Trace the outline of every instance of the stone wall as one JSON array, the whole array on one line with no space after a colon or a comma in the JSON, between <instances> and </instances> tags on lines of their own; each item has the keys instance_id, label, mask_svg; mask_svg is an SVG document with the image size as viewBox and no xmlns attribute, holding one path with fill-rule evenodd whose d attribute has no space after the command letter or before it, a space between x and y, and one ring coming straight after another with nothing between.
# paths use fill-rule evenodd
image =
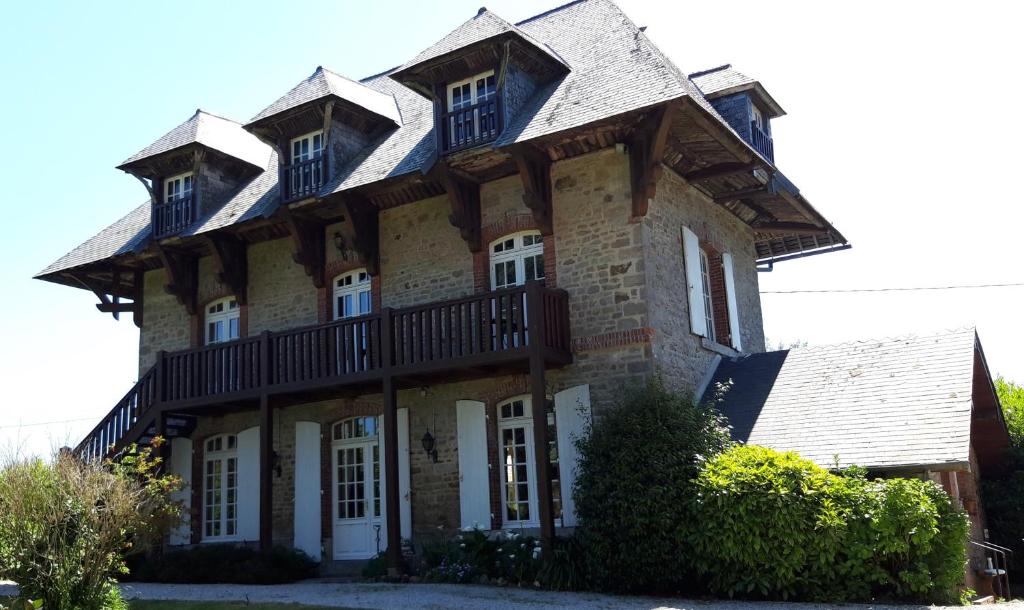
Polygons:
<instances>
[{"instance_id":1,"label":"stone wall","mask_svg":"<svg viewBox=\"0 0 1024 610\"><path fill-rule=\"evenodd\" d=\"M650 316L655 338L653 348L655 366L675 390L693 392L703 378L715 355L703 339L691 332L681 236L682 227L688 227L719 253L729 252L733 255L737 306L739 314L741 342L744 353L764 351L764 338L755 257L753 232L749 227L667 170L658 184L655 198L651 201L647 217L643 220L646 260L646 281L649 291Z\"/></svg>"},{"instance_id":2,"label":"stone wall","mask_svg":"<svg viewBox=\"0 0 1024 610\"><path fill-rule=\"evenodd\" d=\"M139 372L140 376L154 364L158 350L171 351L188 348L190 344L191 325L190 318L183 306L178 303L175 297L165 292L166 274L162 268L145 272L144 280L143 311L143 325L140 331L139 348Z\"/></svg>"},{"instance_id":3,"label":"stone wall","mask_svg":"<svg viewBox=\"0 0 1024 610\"><path fill-rule=\"evenodd\" d=\"M279 239L251 245L248 249L249 282L248 291L249 311L248 330L250 337L265 330L281 330L318 323L317 292L310 277L305 274L303 267L292 260L293 245L290 239Z\"/></svg>"}]
</instances>

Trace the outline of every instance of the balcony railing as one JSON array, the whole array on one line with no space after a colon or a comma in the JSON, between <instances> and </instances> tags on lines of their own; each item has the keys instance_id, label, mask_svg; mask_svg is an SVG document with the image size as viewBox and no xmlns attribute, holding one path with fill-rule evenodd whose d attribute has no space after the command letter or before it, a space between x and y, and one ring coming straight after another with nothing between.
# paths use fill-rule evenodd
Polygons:
<instances>
[{"instance_id":1,"label":"balcony railing","mask_svg":"<svg viewBox=\"0 0 1024 610\"><path fill-rule=\"evenodd\" d=\"M78 446L76 452L90 458L102 457L137 439L155 415L154 408L192 408L253 399L264 393L293 394L381 380L384 375L439 374L525 362L534 348L548 362L567 363L571 358L567 293L532 282L526 286L500 290L447 301L399 309L384 308L380 313L278 332L264 332L258 336L171 353L161 352L152 368Z\"/></svg>"},{"instance_id":2,"label":"balcony railing","mask_svg":"<svg viewBox=\"0 0 1024 610\"><path fill-rule=\"evenodd\" d=\"M771 136L764 131L757 125L756 121L751 121L751 143L755 149L767 160L774 163L774 157L773 142Z\"/></svg>"},{"instance_id":3,"label":"balcony railing","mask_svg":"<svg viewBox=\"0 0 1024 610\"><path fill-rule=\"evenodd\" d=\"M499 121L499 104L497 96L475 104L441 114L438 132L441 136L441 153L449 153L477 146L495 140L500 130Z\"/></svg>"},{"instance_id":4,"label":"balcony railing","mask_svg":"<svg viewBox=\"0 0 1024 610\"><path fill-rule=\"evenodd\" d=\"M164 237L176 234L192 225L196 218L196 199L192 193L176 199L154 205L152 221L154 237L158 239Z\"/></svg>"},{"instance_id":5,"label":"balcony railing","mask_svg":"<svg viewBox=\"0 0 1024 610\"><path fill-rule=\"evenodd\" d=\"M319 156L284 166L281 173L281 180L283 199L287 202L294 201L316 195L327 180L327 155L325 151Z\"/></svg>"}]
</instances>

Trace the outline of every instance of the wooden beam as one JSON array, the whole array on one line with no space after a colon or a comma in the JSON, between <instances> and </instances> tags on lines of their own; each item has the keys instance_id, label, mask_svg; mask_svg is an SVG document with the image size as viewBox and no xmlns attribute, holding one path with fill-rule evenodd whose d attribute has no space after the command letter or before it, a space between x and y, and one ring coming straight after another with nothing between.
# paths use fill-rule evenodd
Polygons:
<instances>
[{"instance_id":1,"label":"wooden beam","mask_svg":"<svg viewBox=\"0 0 1024 610\"><path fill-rule=\"evenodd\" d=\"M715 195L713 198L714 202L719 204L737 200L759 197L774 194L769 192L766 185L759 185L757 186L738 190Z\"/></svg>"},{"instance_id":2,"label":"wooden beam","mask_svg":"<svg viewBox=\"0 0 1024 610\"><path fill-rule=\"evenodd\" d=\"M247 261L247 245L240 239L229 234L207 233L203 238L211 252L215 265L216 280L230 289L240 305L247 304L247 280L248 276Z\"/></svg>"},{"instance_id":3,"label":"wooden beam","mask_svg":"<svg viewBox=\"0 0 1024 610\"><path fill-rule=\"evenodd\" d=\"M142 271L132 271L134 283L130 290L134 297L133 302L121 302L122 294L128 290L122 282L122 269L115 268L112 273L113 277L109 285L102 281L82 273L65 273L64 275L73 279L96 295L100 302L96 304L97 310L103 313L111 313L116 321L120 319L120 313L133 313L137 326L141 328L141 291Z\"/></svg>"},{"instance_id":4,"label":"wooden beam","mask_svg":"<svg viewBox=\"0 0 1024 610\"><path fill-rule=\"evenodd\" d=\"M320 288L325 285L324 274L326 263L326 258L324 227L324 222L299 216L286 205L280 207L280 214L284 220L294 245L293 260L304 267L305 272L312 280L315 287Z\"/></svg>"},{"instance_id":5,"label":"wooden beam","mask_svg":"<svg viewBox=\"0 0 1024 610\"><path fill-rule=\"evenodd\" d=\"M273 510L273 468L274 456L273 423L274 415L269 396L265 393L260 396L259 408L259 522L260 550L269 551L273 544L272 536L273 532L272 524Z\"/></svg>"},{"instance_id":6,"label":"wooden beam","mask_svg":"<svg viewBox=\"0 0 1024 610\"><path fill-rule=\"evenodd\" d=\"M657 182L662 174L662 161L675 106L666 103L653 111L637 126L628 143L632 200L632 216L631 220L635 222L646 215L649 202L655 195Z\"/></svg>"},{"instance_id":7,"label":"wooden beam","mask_svg":"<svg viewBox=\"0 0 1024 610\"><path fill-rule=\"evenodd\" d=\"M687 181L691 183L699 183L718 178L726 177L737 174L751 172L760 167L760 163L739 163L732 162L728 163L722 163L685 173L682 177Z\"/></svg>"},{"instance_id":8,"label":"wooden beam","mask_svg":"<svg viewBox=\"0 0 1024 610\"><path fill-rule=\"evenodd\" d=\"M188 314L193 316L196 312L197 304L198 276L198 257L191 253L174 250L162 245L158 242L153 242L153 246L165 270L166 280L165 291L176 297L179 303L185 307Z\"/></svg>"},{"instance_id":9,"label":"wooden beam","mask_svg":"<svg viewBox=\"0 0 1024 610\"><path fill-rule=\"evenodd\" d=\"M375 205L365 196L358 193L347 192L342 195L342 200L348 217L352 225L354 236L354 247L361 263L366 267L369 274L374 276L379 274L379 208Z\"/></svg>"},{"instance_id":10,"label":"wooden beam","mask_svg":"<svg viewBox=\"0 0 1024 610\"><path fill-rule=\"evenodd\" d=\"M98 311L105 313L114 313L115 315L115 319L117 319L116 314L134 312L135 310L135 304L127 302L119 302L115 303L109 302L103 302L96 304Z\"/></svg>"},{"instance_id":11,"label":"wooden beam","mask_svg":"<svg viewBox=\"0 0 1024 610\"><path fill-rule=\"evenodd\" d=\"M543 235L549 235L553 234L552 205L551 159L547 154L527 144L523 144L511 148L510 153L516 165L523 184L523 203L529 208L538 227Z\"/></svg>"},{"instance_id":12,"label":"wooden beam","mask_svg":"<svg viewBox=\"0 0 1024 610\"><path fill-rule=\"evenodd\" d=\"M707 111L689 97L681 99L682 110L690 119L728 152L741 162L752 162L756 157L748 144L742 140L739 136L717 121L708 116Z\"/></svg>"},{"instance_id":13,"label":"wooden beam","mask_svg":"<svg viewBox=\"0 0 1024 610\"><path fill-rule=\"evenodd\" d=\"M445 162L440 162L436 165L438 178L447 193L451 209L449 220L452 225L459 229L461 236L466 243L470 251L474 253L481 251L481 221L480 198L480 185L467 179L454 171Z\"/></svg>"},{"instance_id":14,"label":"wooden beam","mask_svg":"<svg viewBox=\"0 0 1024 610\"><path fill-rule=\"evenodd\" d=\"M145 271L135 271L133 279L133 304L135 307L133 311L133 322L137 328L142 328L144 318L143 314L144 310L145 278Z\"/></svg>"},{"instance_id":15,"label":"wooden beam","mask_svg":"<svg viewBox=\"0 0 1024 610\"><path fill-rule=\"evenodd\" d=\"M822 235L830 233L828 228L806 223L788 222L768 222L752 225L756 231L784 234L807 234Z\"/></svg>"}]
</instances>

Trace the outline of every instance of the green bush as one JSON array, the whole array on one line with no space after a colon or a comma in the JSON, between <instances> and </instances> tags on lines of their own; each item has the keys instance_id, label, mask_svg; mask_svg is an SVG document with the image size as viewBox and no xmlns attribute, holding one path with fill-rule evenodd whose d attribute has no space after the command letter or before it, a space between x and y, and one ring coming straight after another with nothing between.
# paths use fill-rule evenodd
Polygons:
<instances>
[{"instance_id":1,"label":"green bush","mask_svg":"<svg viewBox=\"0 0 1024 610\"><path fill-rule=\"evenodd\" d=\"M537 576L538 583L545 589L559 591L577 591L587 589L589 585L586 569L586 556L585 549L577 537L570 537L566 538L556 537L552 542L550 550L543 553L541 559L541 566Z\"/></svg>"},{"instance_id":2,"label":"green bush","mask_svg":"<svg viewBox=\"0 0 1024 610\"><path fill-rule=\"evenodd\" d=\"M123 555L132 549L143 549L159 539L176 523L179 506L169 500L169 493L180 487L180 479L159 474L159 461L148 448L140 450L133 446L128 449L117 464L80 461L68 453L60 453L49 463L37 458L12 460L0 467L0 574L17 582L22 599L42 600L45 608L85 610L123 608L113 578L125 570Z\"/></svg>"},{"instance_id":3,"label":"green bush","mask_svg":"<svg viewBox=\"0 0 1024 610\"><path fill-rule=\"evenodd\" d=\"M209 544L165 553L160 557L135 558L130 574L131 579L142 582L195 583L274 584L289 583L316 576L317 562L299 550L281 547L276 547L265 553L255 548L223 544Z\"/></svg>"},{"instance_id":4,"label":"green bush","mask_svg":"<svg viewBox=\"0 0 1024 610\"><path fill-rule=\"evenodd\" d=\"M908 479L867 480L862 471L835 475L792 453L782 453L759 447L736 447L710 460L697 480L693 511L693 565L713 592L733 596L840 601L867 600L881 597L942 602L955 601L964 574L967 515L953 508L945 492L931 482Z\"/></svg>"},{"instance_id":5,"label":"green bush","mask_svg":"<svg viewBox=\"0 0 1024 610\"><path fill-rule=\"evenodd\" d=\"M686 509L703 461L725 449L730 443L724 420L712 405L694 405L690 399L669 392L658 378L643 385L626 389L617 404L602 412L587 436L577 442L581 457L574 495L578 520L577 535L586 550L588 576L597 588L621 592L656 592L677 590L686 583L689 547L687 543L690 520Z\"/></svg>"},{"instance_id":6,"label":"green bush","mask_svg":"<svg viewBox=\"0 0 1024 610\"><path fill-rule=\"evenodd\" d=\"M423 556L424 577L429 581L461 583L478 581L483 577L513 584L531 584L535 582L541 565L540 543L535 538L508 531L491 536L480 530L467 528L452 539L447 538L424 545Z\"/></svg>"}]
</instances>

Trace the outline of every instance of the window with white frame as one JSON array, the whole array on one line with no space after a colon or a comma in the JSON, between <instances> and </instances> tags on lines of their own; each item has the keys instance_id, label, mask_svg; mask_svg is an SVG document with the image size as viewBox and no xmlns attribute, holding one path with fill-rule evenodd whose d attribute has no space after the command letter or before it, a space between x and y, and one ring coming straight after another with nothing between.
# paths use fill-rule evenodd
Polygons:
<instances>
[{"instance_id":1,"label":"window with white frame","mask_svg":"<svg viewBox=\"0 0 1024 610\"><path fill-rule=\"evenodd\" d=\"M378 436L379 418L375 416L359 416L336 423L332 430L333 448L335 452L337 519L352 519L365 517L367 509L371 508L371 517L382 517L381 458ZM368 506L367 498L372 499L372 505Z\"/></svg>"},{"instance_id":2,"label":"window with white frame","mask_svg":"<svg viewBox=\"0 0 1024 610\"><path fill-rule=\"evenodd\" d=\"M219 435L206 440L205 445L203 489L204 493L203 510L203 538L210 541L235 539L238 534L237 503L238 492L237 457L237 437L233 435Z\"/></svg>"},{"instance_id":3,"label":"window with white frame","mask_svg":"<svg viewBox=\"0 0 1024 610\"><path fill-rule=\"evenodd\" d=\"M191 197L193 188L193 176L191 172L188 172L171 177L164 180L164 202L167 203Z\"/></svg>"},{"instance_id":4,"label":"window with white frame","mask_svg":"<svg viewBox=\"0 0 1024 610\"><path fill-rule=\"evenodd\" d=\"M501 402L497 407L498 423L498 449L500 464L499 468L502 510L501 517L504 525L535 526L539 523L537 497L537 475L533 429L533 413L531 396L521 396ZM549 400L545 410L548 429L551 487L555 518L561 519L561 506L557 443L553 406Z\"/></svg>"},{"instance_id":5,"label":"window with white frame","mask_svg":"<svg viewBox=\"0 0 1024 610\"><path fill-rule=\"evenodd\" d=\"M751 102L750 109L751 107L751 120L753 121L757 128L767 135L770 135L769 123L765 118L763 113L757 105Z\"/></svg>"},{"instance_id":6,"label":"window with white frame","mask_svg":"<svg viewBox=\"0 0 1024 610\"><path fill-rule=\"evenodd\" d=\"M288 170L288 177L289 197L294 197L311 194L323 184L324 178L324 170L322 161L315 161L322 158L324 150L324 139L322 131L315 131L292 139L290 145L291 164Z\"/></svg>"},{"instance_id":7,"label":"window with white frame","mask_svg":"<svg viewBox=\"0 0 1024 610\"><path fill-rule=\"evenodd\" d=\"M703 296L703 310L708 337L713 339L716 337L714 325L714 307L713 303L709 260L706 252L700 248L700 263L701 285Z\"/></svg>"},{"instance_id":8,"label":"window with white frame","mask_svg":"<svg viewBox=\"0 0 1024 610\"><path fill-rule=\"evenodd\" d=\"M333 286L334 319L338 319L363 315L371 313L372 309L371 288L371 278L365 268L347 272L334 279Z\"/></svg>"},{"instance_id":9,"label":"window with white frame","mask_svg":"<svg viewBox=\"0 0 1024 610\"><path fill-rule=\"evenodd\" d=\"M520 285L527 281L545 279L544 262L544 249L543 238L538 231L526 231L503 237L490 244L491 282L492 289L497 289Z\"/></svg>"},{"instance_id":10,"label":"window with white frame","mask_svg":"<svg viewBox=\"0 0 1024 610\"><path fill-rule=\"evenodd\" d=\"M240 307L235 297L228 297L210 303L206 308L206 344L211 344L234 340L240 338Z\"/></svg>"},{"instance_id":11,"label":"window with white frame","mask_svg":"<svg viewBox=\"0 0 1024 610\"><path fill-rule=\"evenodd\" d=\"M447 88L448 94L447 106L450 113L454 113L449 120L449 147L456 147L470 142L491 139L497 135L497 111L496 103L487 103L496 101L496 79L493 69L461 81L450 83Z\"/></svg>"}]
</instances>

